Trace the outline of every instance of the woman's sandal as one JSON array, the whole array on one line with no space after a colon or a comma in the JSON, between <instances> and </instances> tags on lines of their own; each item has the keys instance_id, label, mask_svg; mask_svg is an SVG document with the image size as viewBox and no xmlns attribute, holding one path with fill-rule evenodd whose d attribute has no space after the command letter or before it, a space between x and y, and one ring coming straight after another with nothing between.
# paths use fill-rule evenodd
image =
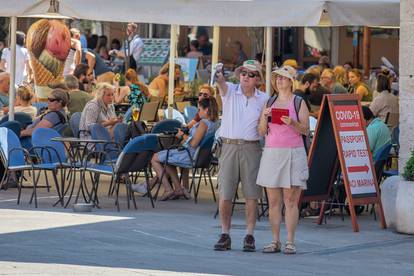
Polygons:
<instances>
[{"instance_id":1,"label":"woman's sandal","mask_svg":"<svg viewBox=\"0 0 414 276\"><path fill-rule=\"evenodd\" d=\"M175 197L175 191L173 190L169 191L165 191L161 197L158 199L161 201L166 201L172 198L173 197Z\"/></svg>"},{"instance_id":2,"label":"woman's sandal","mask_svg":"<svg viewBox=\"0 0 414 276\"><path fill-rule=\"evenodd\" d=\"M315 209L308 207L307 208L302 210L300 214L301 217L318 216L320 212L319 213L319 209Z\"/></svg>"},{"instance_id":3,"label":"woman's sandal","mask_svg":"<svg viewBox=\"0 0 414 276\"><path fill-rule=\"evenodd\" d=\"M284 252L282 253L289 255L296 254L296 248L294 243L289 241L288 242L287 241L285 245Z\"/></svg>"},{"instance_id":4,"label":"woman's sandal","mask_svg":"<svg viewBox=\"0 0 414 276\"><path fill-rule=\"evenodd\" d=\"M189 199L190 197L189 192L185 190L183 189L185 188L181 188L181 189L174 192L174 199L179 199L180 197L184 197L185 199Z\"/></svg>"},{"instance_id":5,"label":"woman's sandal","mask_svg":"<svg viewBox=\"0 0 414 276\"><path fill-rule=\"evenodd\" d=\"M272 241L269 245L265 246L262 251L264 253L277 253L281 252L281 245L280 241Z\"/></svg>"}]
</instances>

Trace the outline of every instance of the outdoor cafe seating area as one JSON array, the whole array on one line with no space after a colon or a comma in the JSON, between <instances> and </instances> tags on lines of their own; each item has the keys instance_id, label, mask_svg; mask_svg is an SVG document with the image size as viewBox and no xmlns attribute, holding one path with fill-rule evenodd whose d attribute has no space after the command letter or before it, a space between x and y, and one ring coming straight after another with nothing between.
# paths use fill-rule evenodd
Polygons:
<instances>
[{"instance_id":1,"label":"outdoor cafe seating area","mask_svg":"<svg viewBox=\"0 0 414 276\"><path fill-rule=\"evenodd\" d=\"M125 120L114 127L113 140L107 128L95 123L90 129L91 139L80 138L79 129L81 113L73 114L68 124L54 128L39 128L34 131L32 137L33 148L27 150L22 147L18 138L21 127L31 123L31 119L18 111L15 115L15 121L7 121L0 123L1 158L5 168L2 184L7 193L14 193L16 189L6 189L11 178L17 180L17 204L30 204L37 208L39 199L37 195L41 189L45 189L51 194L55 193L57 199L53 206L66 208L78 203L86 203L100 209L98 194L102 195L100 183L104 177L110 179L107 196L112 198L118 212L122 208L137 208L137 194L131 189L131 185L149 179L153 174L151 167L151 158L156 151L178 147L180 142L175 136L178 128L192 120L198 109L187 102L177 104L177 109L173 110L173 119L158 119L168 110L159 109L159 102L148 102L143 105L137 119L132 117L132 108L126 105L115 107L119 114L123 114ZM210 135L203 140L193 160L191 190L196 203L202 179L211 187L212 195L215 201L215 186L212 181L210 172L217 163L212 154L214 135ZM135 119L145 122L148 128L145 134L126 141L127 131L127 122ZM152 207L156 206L156 200L161 184L138 196L149 197ZM28 200L21 197L23 189L31 191L31 196Z\"/></svg>"}]
</instances>

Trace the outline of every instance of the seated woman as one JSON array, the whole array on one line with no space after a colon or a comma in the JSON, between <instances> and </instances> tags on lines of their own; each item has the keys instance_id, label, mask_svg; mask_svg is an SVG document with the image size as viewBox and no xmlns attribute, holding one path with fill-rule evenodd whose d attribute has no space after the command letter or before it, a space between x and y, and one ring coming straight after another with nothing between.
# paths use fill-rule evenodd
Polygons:
<instances>
[{"instance_id":1,"label":"seated woman","mask_svg":"<svg viewBox=\"0 0 414 276\"><path fill-rule=\"evenodd\" d=\"M148 101L150 95L149 94L148 89L145 84L139 82L138 75L134 69L128 69L125 75L125 86L119 87L117 92L115 95L115 103L129 103L136 108L140 109L143 104Z\"/></svg>"},{"instance_id":2,"label":"seated woman","mask_svg":"<svg viewBox=\"0 0 414 276\"><path fill-rule=\"evenodd\" d=\"M349 87L348 88L350 94L357 94L361 101L370 102L372 101L373 97L372 91L371 90L369 86L363 82L361 72L357 69L353 69L348 72Z\"/></svg>"},{"instance_id":3,"label":"seated woman","mask_svg":"<svg viewBox=\"0 0 414 276\"><path fill-rule=\"evenodd\" d=\"M90 131L90 126L96 123L100 124L108 129L112 135L112 130L116 123L121 122L123 118L119 118L116 116L114 108L112 104L114 99L114 87L107 83L99 83L96 87L95 98L87 103L82 113L79 126L80 133L80 137L85 139L91 138Z\"/></svg>"},{"instance_id":4,"label":"seated woman","mask_svg":"<svg viewBox=\"0 0 414 276\"><path fill-rule=\"evenodd\" d=\"M166 100L168 95L169 73L169 63L167 63L160 69L159 76L155 77L148 87L151 96L160 98L162 101ZM182 95L184 90L180 82L181 69L180 65L175 64L174 91L174 95Z\"/></svg>"},{"instance_id":5,"label":"seated woman","mask_svg":"<svg viewBox=\"0 0 414 276\"><path fill-rule=\"evenodd\" d=\"M28 149L32 146L31 141L31 136L34 130L38 128L53 128L57 126L68 122L67 113L63 110L69 101L69 96L66 90L59 89L53 89L48 98L48 108L47 112L40 116L30 125L25 129L21 131L21 143L24 148Z\"/></svg>"},{"instance_id":6,"label":"seated woman","mask_svg":"<svg viewBox=\"0 0 414 276\"><path fill-rule=\"evenodd\" d=\"M180 130L177 134L177 138L182 138L182 145L189 151L177 149L170 150L168 158L169 165L167 165L165 174L162 181L164 192L160 199L162 201L183 196L183 197L188 198L190 197L188 181L188 169L184 169L181 167L191 167L192 164L188 152L190 153L193 159L196 151L206 134L216 131L216 123L218 119L218 106L216 100L211 97L202 99L198 104L201 121L195 124L187 134ZM167 150L163 150L154 155L151 163L156 173L156 176L150 180L150 187L154 186L162 173L163 167L167 157ZM146 185L137 184L132 186L133 190L141 193L146 192ZM183 179L183 188L181 186L176 167L180 167L182 174L187 176L187 179ZM169 181L170 177L172 181L172 186Z\"/></svg>"},{"instance_id":7,"label":"seated woman","mask_svg":"<svg viewBox=\"0 0 414 276\"><path fill-rule=\"evenodd\" d=\"M16 92L16 100L14 110L16 112L22 112L27 114L31 116L33 121L35 119L37 112L37 108L33 106L32 106L31 102L34 95L29 85L22 85L20 86L19 86ZM4 113L8 113L8 110Z\"/></svg>"}]
</instances>

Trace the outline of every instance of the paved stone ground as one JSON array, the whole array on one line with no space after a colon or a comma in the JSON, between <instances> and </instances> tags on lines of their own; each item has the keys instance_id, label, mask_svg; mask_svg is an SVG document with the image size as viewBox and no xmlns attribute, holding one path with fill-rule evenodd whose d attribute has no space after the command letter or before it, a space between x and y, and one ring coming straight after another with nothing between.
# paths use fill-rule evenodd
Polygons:
<instances>
[{"instance_id":1,"label":"paved stone ground","mask_svg":"<svg viewBox=\"0 0 414 276\"><path fill-rule=\"evenodd\" d=\"M28 205L30 190L25 190L21 204L17 206L15 201L17 194L16 188L0 192L0 275L153 275L334 275L414 275L414 236L402 235L389 230L382 230L372 216L366 213L359 217L360 233L353 233L349 216L343 222L339 216L334 216L327 220L327 224L319 226L314 223L314 218L301 219L297 233L297 242L298 254L294 256L286 256L280 254L245 253L241 251L244 234L244 206L237 206L233 218L232 238L233 242L233 250L226 252L214 252L212 248L220 232L220 221L213 218L216 206L207 187L202 187L200 203L196 204L191 200L176 200L165 202L156 202L156 208L152 209L147 198L138 198L138 210L127 210L124 191L122 191L121 212L116 211L113 198L107 198L108 181L104 180L100 189L101 209L94 209L92 213L74 213L71 208L65 209L51 206L56 199L54 191L39 193L39 208ZM255 233L257 249L261 249L271 238L268 222L266 218L258 222ZM286 231L282 226L282 237L286 237Z\"/></svg>"}]
</instances>

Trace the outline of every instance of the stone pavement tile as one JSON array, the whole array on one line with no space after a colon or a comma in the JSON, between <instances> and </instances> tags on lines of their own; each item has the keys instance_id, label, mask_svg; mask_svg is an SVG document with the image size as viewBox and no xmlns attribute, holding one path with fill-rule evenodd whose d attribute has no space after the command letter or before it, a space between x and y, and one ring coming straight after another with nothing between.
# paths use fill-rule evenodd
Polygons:
<instances>
[{"instance_id":1,"label":"stone pavement tile","mask_svg":"<svg viewBox=\"0 0 414 276\"><path fill-rule=\"evenodd\" d=\"M108 181L103 181L100 191L101 209L95 209L90 213L74 213L71 208L51 207L56 198L53 193L39 192L39 206L37 210L27 204L31 190L24 190L24 200L19 207L16 203L16 190L0 191L0 275L115 275L195 275L199 274L218 275L365 275L412 275L414 270L413 259L414 237L396 234L390 229L384 230L379 228L379 222L374 220L373 216L366 213L359 217L360 233L353 233L350 219L346 216L343 222L338 215L327 219L327 224L316 226L314 218L301 219L297 230L296 241L298 252L297 256L286 256L282 254L261 254L260 249L271 240L270 226L266 217L257 223L255 235L258 252L252 253L242 252L242 244L245 233L244 206L237 206L234 213L231 234L233 243L232 250L228 252L217 252L212 249L220 233L220 220L212 218L216 210L216 205L211 199L209 187L201 186L201 199L197 205L191 200L175 200L164 202L156 202L156 209L151 208L148 198L138 198L138 210L126 208L125 193L121 197L121 212L117 212L114 206L114 199L107 196ZM283 242L287 234L283 224L281 236Z\"/></svg>"}]
</instances>

